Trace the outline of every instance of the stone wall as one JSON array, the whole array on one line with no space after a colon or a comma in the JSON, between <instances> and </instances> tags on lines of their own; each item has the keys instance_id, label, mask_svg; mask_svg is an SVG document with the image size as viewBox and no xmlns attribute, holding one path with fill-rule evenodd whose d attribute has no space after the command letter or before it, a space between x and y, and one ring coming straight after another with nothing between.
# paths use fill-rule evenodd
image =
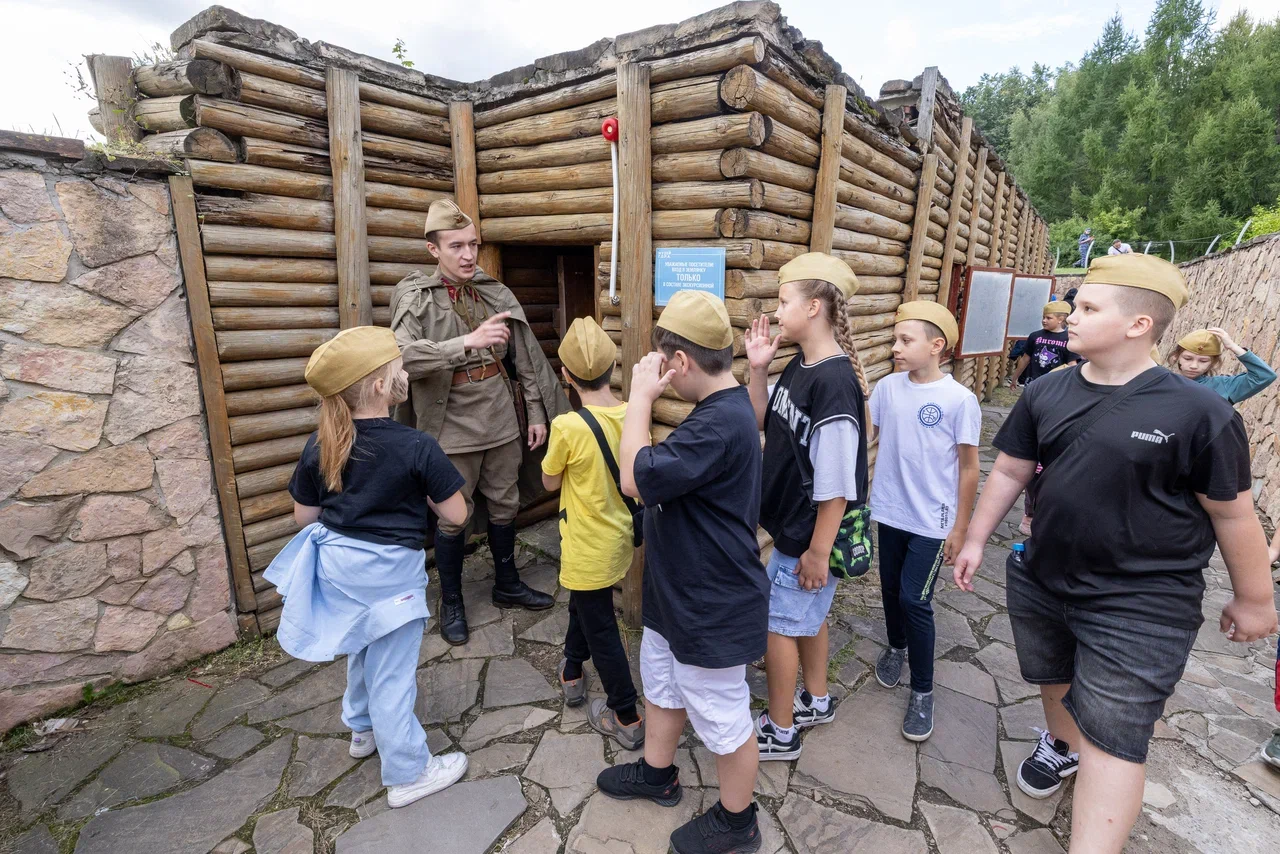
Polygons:
<instances>
[{"instance_id":1,"label":"stone wall","mask_svg":"<svg viewBox=\"0 0 1280 854\"><path fill-rule=\"evenodd\" d=\"M230 644L236 638L224 537L216 498L167 183L162 176L112 171L86 161L0 149L0 731L79 701L84 686L143 680Z\"/></svg>"},{"instance_id":2,"label":"stone wall","mask_svg":"<svg viewBox=\"0 0 1280 854\"><path fill-rule=\"evenodd\" d=\"M1162 353L1171 351L1174 342L1192 330L1218 325L1230 333L1236 340L1275 368L1280 367L1280 233L1273 233L1216 254L1179 265L1188 280L1191 298L1161 342ZM1280 393L1275 385L1237 407L1243 418L1251 445L1255 500L1261 514L1274 526L1280 523L1280 434L1276 422ZM1229 354L1224 357L1223 368L1234 373L1240 369Z\"/></svg>"}]
</instances>

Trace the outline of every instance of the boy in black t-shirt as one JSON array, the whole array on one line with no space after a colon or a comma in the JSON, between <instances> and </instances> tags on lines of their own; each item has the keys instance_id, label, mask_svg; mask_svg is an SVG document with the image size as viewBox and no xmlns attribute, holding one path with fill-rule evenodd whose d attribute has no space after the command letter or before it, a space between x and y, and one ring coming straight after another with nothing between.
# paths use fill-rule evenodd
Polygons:
<instances>
[{"instance_id":1,"label":"boy in black t-shirt","mask_svg":"<svg viewBox=\"0 0 1280 854\"><path fill-rule=\"evenodd\" d=\"M1042 321L1043 329L1029 335L1026 339L1022 355L1018 359L1014 373L1010 378L1010 388L1019 383L1028 383L1051 372L1058 367L1075 363L1079 358L1068 349L1068 333L1066 329L1066 318L1073 310L1066 302L1054 300L1048 303L1043 310Z\"/></svg>"},{"instance_id":2,"label":"boy in black t-shirt","mask_svg":"<svg viewBox=\"0 0 1280 854\"><path fill-rule=\"evenodd\" d=\"M756 538L761 484L761 458L755 413L747 390L731 373L733 333L722 301L705 292L678 292L663 312L652 335L655 349L635 366L621 440L620 464L623 492L645 504L644 630L640 653L647 728L643 759L602 771L597 782L602 793L621 799L644 798L673 807L683 795L673 757L687 716L706 748L716 754L721 798L711 809L674 831L670 846L679 854L758 850L760 838L752 792L759 764L745 667L766 653L768 585ZM650 448L649 429L653 403L668 386L684 399L696 402L693 410L664 441Z\"/></svg>"},{"instance_id":3,"label":"boy in black t-shirt","mask_svg":"<svg viewBox=\"0 0 1280 854\"><path fill-rule=\"evenodd\" d=\"M1248 446L1241 421L1218 395L1153 364L1149 351L1188 297L1184 278L1174 266L1156 257L1130 254L1097 259L1086 275L1069 322L1071 348L1089 361L1082 367L1057 372L1029 386L993 442L1001 452L988 479L954 572L957 585L968 590L989 536L1031 478L1037 460L1043 461L1034 531L1022 561L1013 553L1006 564L1008 608L1022 677L1039 686L1049 728L1017 773L1017 785L1031 797L1046 798L1079 769L1073 804L1071 851L1120 852L1141 806L1147 746L1159 718L1182 673L1202 620L1203 572L1217 542L1230 574L1234 596L1224 607L1219 625L1230 640L1244 643L1269 635L1276 627L1265 539L1253 508Z\"/></svg>"}]
</instances>

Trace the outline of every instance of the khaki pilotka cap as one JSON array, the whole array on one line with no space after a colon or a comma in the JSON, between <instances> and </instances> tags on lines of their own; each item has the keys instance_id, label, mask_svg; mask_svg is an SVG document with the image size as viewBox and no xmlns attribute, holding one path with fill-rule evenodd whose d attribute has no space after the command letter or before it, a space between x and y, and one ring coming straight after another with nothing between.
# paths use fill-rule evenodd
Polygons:
<instances>
[{"instance_id":1,"label":"khaki pilotka cap","mask_svg":"<svg viewBox=\"0 0 1280 854\"><path fill-rule=\"evenodd\" d=\"M791 282L812 280L825 281L837 287L847 300L858 291L859 286L856 276L847 263L840 259L825 253L811 252L799 256L783 265L779 270L779 285Z\"/></svg>"},{"instance_id":2,"label":"khaki pilotka cap","mask_svg":"<svg viewBox=\"0 0 1280 854\"><path fill-rule=\"evenodd\" d=\"M441 199L434 202L429 206L423 235L436 231L444 231L462 229L473 223L472 219L460 209L456 203L447 199Z\"/></svg>"},{"instance_id":3,"label":"khaki pilotka cap","mask_svg":"<svg viewBox=\"0 0 1280 854\"><path fill-rule=\"evenodd\" d=\"M903 303L896 311L894 324L908 320L921 320L932 324L942 331L949 349L955 347L958 340L958 326L956 320L945 307L935 302L922 300Z\"/></svg>"},{"instance_id":4,"label":"khaki pilotka cap","mask_svg":"<svg viewBox=\"0 0 1280 854\"><path fill-rule=\"evenodd\" d=\"M1222 352L1222 342L1217 336L1207 330L1196 330L1184 337L1176 343L1185 350L1203 356L1220 356Z\"/></svg>"},{"instance_id":5,"label":"khaki pilotka cap","mask_svg":"<svg viewBox=\"0 0 1280 854\"><path fill-rule=\"evenodd\" d=\"M564 366L574 377L586 381L595 380L611 371L615 365L617 352L615 343L592 317L581 317L573 320L556 352Z\"/></svg>"},{"instance_id":6,"label":"khaki pilotka cap","mask_svg":"<svg viewBox=\"0 0 1280 854\"><path fill-rule=\"evenodd\" d=\"M661 313L656 325L680 336L695 344L711 350L722 350L733 345L733 333L728 314L722 300L705 291L684 290L675 294Z\"/></svg>"},{"instance_id":7,"label":"khaki pilotka cap","mask_svg":"<svg viewBox=\"0 0 1280 854\"><path fill-rule=\"evenodd\" d=\"M1050 301L1044 308L1042 313L1045 315L1054 314L1060 314L1069 315L1072 311L1070 305L1064 301Z\"/></svg>"},{"instance_id":8,"label":"khaki pilotka cap","mask_svg":"<svg viewBox=\"0 0 1280 854\"><path fill-rule=\"evenodd\" d=\"M346 329L318 347L312 354L304 371L305 381L322 397L338 394L372 372L388 364L401 355L393 333L389 328L372 326L359 326Z\"/></svg>"},{"instance_id":9,"label":"khaki pilotka cap","mask_svg":"<svg viewBox=\"0 0 1280 854\"><path fill-rule=\"evenodd\" d=\"M1161 258L1142 254L1127 254L1111 256L1102 256L1093 261L1084 277L1082 285L1095 283L1137 288L1153 291L1162 294L1172 302L1176 310L1182 308L1188 300L1189 293L1184 276L1177 267Z\"/></svg>"}]
</instances>

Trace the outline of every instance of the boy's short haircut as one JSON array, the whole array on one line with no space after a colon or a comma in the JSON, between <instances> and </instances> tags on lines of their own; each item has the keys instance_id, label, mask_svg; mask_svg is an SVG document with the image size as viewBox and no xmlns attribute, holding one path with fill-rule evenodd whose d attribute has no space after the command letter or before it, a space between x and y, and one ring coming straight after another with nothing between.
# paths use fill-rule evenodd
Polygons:
<instances>
[{"instance_id":1,"label":"boy's short haircut","mask_svg":"<svg viewBox=\"0 0 1280 854\"><path fill-rule=\"evenodd\" d=\"M436 245L438 248L440 245L438 231L430 231L425 234L425 238L426 242Z\"/></svg>"},{"instance_id":2,"label":"boy's short haircut","mask_svg":"<svg viewBox=\"0 0 1280 854\"><path fill-rule=\"evenodd\" d=\"M612 369L606 371L597 378L590 380L584 380L565 368L566 373L575 385L586 391L597 391L609 385L612 375Z\"/></svg>"},{"instance_id":3,"label":"boy's short haircut","mask_svg":"<svg viewBox=\"0 0 1280 854\"><path fill-rule=\"evenodd\" d=\"M940 338L946 340L946 334L934 323L924 320L916 319L923 325L926 337L931 341Z\"/></svg>"},{"instance_id":4,"label":"boy's short haircut","mask_svg":"<svg viewBox=\"0 0 1280 854\"><path fill-rule=\"evenodd\" d=\"M654 348L661 351L669 360L677 350L683 351L705 372L710 375L717 375L730 371L732 367L733 353L732 345L719 350L713 350L694 343L678 334L659 326L655 326L651 336L651 343Z\"/></svg>"},{"instance_id":5,"label":"boy's short haircut","mask_svg":"<svg viewBox=\"0 0 1280 854\"><path fill-rule=\"evenodd\" d=\"M1117 303L1124 312L1133 315L1146 315L1152 319L1153 340L1158 340L1172 323L1176 312L1175 306L1168 297L1159 292L1130 286L1114 285L1117 289Z\"/></svg>"}]
</instances>

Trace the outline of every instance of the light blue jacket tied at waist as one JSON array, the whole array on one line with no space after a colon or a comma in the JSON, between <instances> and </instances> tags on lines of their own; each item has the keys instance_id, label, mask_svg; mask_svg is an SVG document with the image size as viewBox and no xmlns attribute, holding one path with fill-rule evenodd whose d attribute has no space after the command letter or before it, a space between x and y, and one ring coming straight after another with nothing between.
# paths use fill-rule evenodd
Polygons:
<instances>
[{"instance_id":1,"label":"light blue jacket tied at waist","mask_svg":"<svg viewBox=\"0 0 1280 854\"><path fill-rule=\"evenodd\" d=\"M1207 386L1233 405L1241 402L1260 392L1276 380L1277 376L1274 370L1264 361L1251 351L1247 350L1237 358L1245 368L1245 372L1229 375L1207 375L1197 378L1196 382Z\"/></svg>"},{"instance_id":2,"label":"light blue jacket tied at waist","mask_svg":"<svg viewBox=\"0 0 1280 854\"><path fill-rule=\"evenodd\" d=\"M271 562L263 577L276 586L285 601L277 634L281 647L294 658L315 662L330 661L339 655L355 653L412 620L429 618L426 596L425 552L401 546L374 543L340 534L317 522L304 527Z\"/></svg>"}]
</instances>

